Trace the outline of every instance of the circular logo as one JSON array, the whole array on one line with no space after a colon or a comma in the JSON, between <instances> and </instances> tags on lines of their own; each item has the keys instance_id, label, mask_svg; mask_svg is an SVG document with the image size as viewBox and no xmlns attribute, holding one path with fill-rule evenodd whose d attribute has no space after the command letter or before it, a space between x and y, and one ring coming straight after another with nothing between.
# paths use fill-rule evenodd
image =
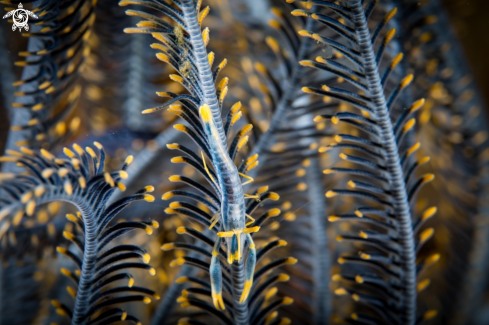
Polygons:
<instances>
[{"instance_id":1,"label":"circular logo","mask_svg":"<svg viewBox=\"0 0 489 325\"><path fill-rule=\"evenodd\" d=\"M24 9L23 10L23 5L19 2L18 8L9 12L5 15L4 14L3 19L7 18L12 16L13 22L12 30L15 31L18 27L19 33L23 27L27 32L29 29L28 20L29 16L36 19L39 17L35 15L35 14L28 10Z\"/></svg>"}]
</instances>

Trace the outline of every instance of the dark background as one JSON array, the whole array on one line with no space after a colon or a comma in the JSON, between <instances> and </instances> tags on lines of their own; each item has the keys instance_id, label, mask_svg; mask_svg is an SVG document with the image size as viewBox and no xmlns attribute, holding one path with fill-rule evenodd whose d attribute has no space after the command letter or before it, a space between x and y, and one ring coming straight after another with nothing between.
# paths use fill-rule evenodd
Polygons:
<instances>
[{"instance_id":1,"label":"dark background","mask_svg":"<svg viewBox=\"0 0 489 325\"><path fill-rule=\"evenodd\" d=\"M489 0L442 0L450 16L452 27L463 48L469 65L475 78L481 94L485 100L486 104L489 103Z\"/></svg>"}]
</instances>

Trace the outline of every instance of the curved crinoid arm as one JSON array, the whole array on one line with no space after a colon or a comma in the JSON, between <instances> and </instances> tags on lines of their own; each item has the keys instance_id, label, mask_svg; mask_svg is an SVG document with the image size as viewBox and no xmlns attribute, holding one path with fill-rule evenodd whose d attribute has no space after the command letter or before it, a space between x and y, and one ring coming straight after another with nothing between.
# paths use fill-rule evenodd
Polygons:
<instances>
[{"instance_id":1,"label":"curved crinoid arm","mask_svg":"<svg viewBox=\"0 0 489 325\"><path fill-rule=\"evenodd\" d=\"M233 160L239 150L246 144L251 126L245 126L234 137L228 150L227 139L230 134L229 126L239 119L239 104L231 111L235 113L225 130L221 116L221 109L228 90L226 77L215 85L218 74L226 65L226 59L211 72L215 53L207 53L205 48L209 40L209 29L201 30L201 25L210 8L200 9L200 2L189 1L175 2L176 8L160 2L140 1L121 1L119 5L141 4L164 13L175 22L175 26L151 14L128 9L127 14L141 17L147 20L139 23L137 28L127 28L125 32L134 32L151 33L160 43L151 46L160 51L156 57L169 64L178 71L178 75L169 76L175 81L181 83L190 93L179 95L164 91L158 95L171 98L164 105L143 111L143 113L150 113L168 107L170 112L183 118L188 125L175 124L176 129L187 134L198 146L202 153L196 153L185 146L177 144L168 145L170 149L176 149L185 153L186 157L176 157L171 160L175 163L185 163L195 168L208 182L214 192L206 198L199 194L167 193L163 198L168 199L176 194L189 197L204 205L210 210L210 214L195 206L187 203L173 202L167 212L176 211L198 220L211 229L221 228L220 236L225 238L227 249L227 260L229 264L237 263L239 268L244 268L244 252L250 243L246 239L247 234L259 229L255 227L246 228L254 220L247 211L241 177L245 177L236 167ZM232 293L235 310L234 318L236 322L244 322L249 316L247 306L241 296L245 283L241 281L244 274L238 270L232 273L232 277L237 277ZM181 181L194 187L204 194L210 192L205 187L192 180L179 176L171 176L170 181ZM204 155L210 160L208 164Z\"/></svg>"},{"instance_id":2,"label":"curved crinoid arm","mask_svg":"<svg viewBox=\"0 0 489 325\"><path fill-rule=\"evenodd\" d=\"M11 227L0 241L0 260L2 264L0 271L0 289L2 293L0 301L0 322L8 324L29 324L35 322L36 315L43 309L40 299L45 291L52 288L50 284L43 281L49 265L55 261L54 257L57 244L63 240L60 228L63 222L52 222L36 225L35 221L31 219L31 224L25 223L19 228Z\"/></svg>"},{"instance_id":3,"label":"curved crinoid arm","mask_svg":"<svg viewBox=\"0 0 489 325\"><path fill-rule=\"evenodd\" d=\"M252 146L250 157L258 154L262 166L269 166L269 157L276 152L276 147L280 146L280 153L285 152L289 149L298 152L302 145L307 152L309 143L304 144L301 140L314 137L314 125L306 125L297 122L297 117L312 112L304 112L299 102L303 103L301 89L306 80L318 82L320 75L311 73L309 69L305 69L298 62L305 59L313 53L315 49L313 40L306 38L300 38L294 28L301 28L311 29L315 23L314 19L300 17L296 18L289 15L287 12L298 7L294 4L287 4L286 7L278 6L271 9L272 16L268 23L278 37L267 36L265 40L272 53L273 61L269 62L252 62L247 57L242 60L243 69L247 75L251 90L255 96L249 101L252 108L253 120L259 121L267 118L267 114L272 114L267 127ZM260 169L256 169L249 174L255 176ZM276 157L270 157L271 161ZM308 155L305 151L303 155Z\"/></svg>"},{"instance_id":4,"label":"curved crinoid arm","mask_svg":"<svg viewBox=\"0 0 489 325\"><path fill-rule=\"evenodd\" d=\"M266 37L266 43L270 49L272 60L255 62L247 58L242 60L243 69L246 73L250 88L255 96L250 101L252 121L266 121L267 130L260 135L255 143L251 142L250 162L244 161L239 168L247 169L246 165L250 165L256 154L260 159L260 165L249 173L253 176L258 174L260 184L269 185L272 190L278 192L284 201L284 205L293 211L297 209L299 216L292 226L281 224L281 237L287 240L296 236L304 236L302 228L312 230L307 236L310 242L305 241L300 252L309 255L311 267L301 271L301 275L310 279L310 296L302 294L290 316L293 322L321 322L330 316L331 295L328 282L323 279L330 273L331 255L329 251L324 218L326 207L326 200L322 193L323 183L318 174L318 142L322 142L329 132L324 123L315 124L311 118L339 104L314 99L300 91L305 83L324 83L332 80L332 76L303 67L300 62L319 53L323 55L332 55L332 50L326 46L317 47L313 39L299 36L296 30L321 28L320 24L310 17L291 16L288 11L306 7L315 10L310 2L290 3L278 3L271 9L272 17L268 22L274 33ZM313 309L301 310L300 306L306 304L300 300L314 299ZM290 222L297 217L293 212L287 212L285 218ZM298 285L295 281L301 282L292 276L291 288ZM266 119L271 113L271 120ZM297 249L295 244L291 249ZM331 32L323 28L326 33Z\"/></svg>"},{"instance_id":5,"label":"curved crinoid arm","mask_svg":"<svg viewBox=\"0 0 489 325\"><path fill-rule=\"evenodd\" d=\"M345 268L341 275L336 275L333 279L355 284L351 289L341 288L336 291L339 295L347 294L367 308L351 316L352 320L378 323L413 324L417 322L416 305L417 288L416 279L423 267L416 263L416 254L424 243L434 234L432 230L420 232L419 222L432 216L437 209L430 209L419 219L413 217L411 206L420 188L435 177L429 173L417 179L414 171L430 158L415 159L413 154L420 145L410 146L406 135L414 131L415 119L414 114L423 105L424 100L416 101L409 109L396 110L396 98L412 82L413 76L409 75L398 81L394 81L395 86L384 89L381 70L390 72L400 60L397 56L386 66L382 59L388 45L395 33L395 29L391 29L382 36L384 28L396 13L395 9L385 14L384 19L378 22L371 33L367 25L367 18L377 1L372 1L364 5L361 1L351 0L339 5L324 1L313 1L321 11L294 10L293 15L310 17L335 32L336 38L325 37L313 31L300 31L301 35L331 46L341 54L336 59L319 57L314 61L305 60L300 63L336 76L347 84L341 87L322 86L322 88L304 87L303 92L324 96L345 102L353 109L316 116L315 121L329 120L334 124L346 123L356 129L356 134L338 134L335 138L336 142L320 151L339 156L340 160L345 161L344 166L332 167L324 170L324 174L344 174L352 178L348 182L350 189L334 188L326 192L326 197L345 196L353 197L359 205L351 214L340 214L328 217L330 221L345 221L361 227L359 234L337 236L338 241L350 240L362 244L362 251L356 256L344 256L339 259L340 264L352 263L357 274L353 275ZM369 289L373 284L385 289L386 295ZM438 255L427 259L435 262Z\"/></svg>"},{"instance_id":6,"label":"curved crinoid arm","mask_svg":"<svg viewBox=\"0 0 489 325\"><path fill-rule=\"evenodd\" d=\"M421 111L419 121L422 126L420 136L425 139L420 151L429 152L437 180L431 187L437 192L437 204L440 208L435 229L448 229L450 235L442 236L450 240L438 243L437 248L444 257L444 266L437 277L432 279L430 286L431 297L426 297L427 302L434 296L440 296L439 323L464 324L480 322L477 318L482 309L487 281L486 275L489 268L488 230L487 223L487 181L488 141L487 106L482 99L481 93L474 81L474 76L467 64L467 58L463 53L461 45L451 28L448 14L441 9L442 5L440 1L431 1L415 10L417 3L410 0L399 1L403 24L409 34L404 39L407 48L406 61L410 62L416 77L413 82L413 89L416 94L427 94L426 102ZM462 244L459 239L466 236L467 240Z\"/></svg>"},{"instance_id":7,"label":"curved crinoid arm","mask_svg":"<svg viewBox=\"0 0 489 325\"><path fill-rule=\"evenodd\" d=\"M37 1L26 4L26 8L31 9L33 14L39 15L30 32L22 35L29 38L27 50L18 54L25 59L14 63L23 68L22 79L13 83L18 89L15 93L15 100L12 104L13 110L11 125L11 130L5 149L15 149L23 145L34 149L41 148L54 148L65 140L77 130L80 123L79 118L73 115L82 89L78 80L79 72L89 51L87 41L95 16L93 12L95 3L90 0L82 1L69 1L63 4L51 1ZM15 6L18 1L5 1L8 5ZM10 168L14 165L7 165L6 168Z\"/></svg>"},{"instance_id":8,"label":"curved crinoid arm","mask_svg":"<svg viewBox=\"0 0 489 325\"><path fill-rule=\"evenodd\" d=\"M21 148L21 152L9 151L10 156L1 158L1 160L15 162L22 165L28 172L24 174L3 174L0 188L2 195L0 214L2 232L8 229L9 224L18 225L24 215L32 216L37 206L54 201L64 201L72 204L80 211L78 216L68 215L68 219L78 225L82 234L81 238L65 231L64 236L75 244L83 252L83 258L79 259L76 254L62 247L58 247L58 252L64 254L73 259L79 269L75 272L62 271L76 282L77 287L68 289L69 293L76 297L73 311L59 301L53 301L53 305L62 313L70 317L73 324L86 324L90 318L102 308L129 301L141 301L148 302L148 298L143 295L127 296L119 296L118 292L133 292L154 295L152 291L142 288L131 288L133 282L129 281L129 288L117 287L101 292L108 285L123 278L131 277L126 274L117 274L117 271L128 268L144 268L154 275L154 269L147 265L149 257L143 249L130 245L113 245L113 240L133 229L140 228L151 234L154 227L158 227L157 222L123 222L112 225L114 218L130 203L141 200L152 202L155 198L147 193L153 191L153 187L149 186L106 207L106 200L116 188L124 191L125 187L120 181L127 177L126 169L132 160L132 156L128 157L121 170L111 173L104 171L105 153L100 143L95 143L98 153L88 146L84 151L78 144L73 146L74 152L67 148L63 149L68 159L56 158L45 150L37 151ZM115 315L120 319L128 315L117 308L110 316L114 319ZM124 262L130 258L141 258L145 263ZM104 318L110 315L104 313L98 317Z\"/></svg>"}]
</instances>

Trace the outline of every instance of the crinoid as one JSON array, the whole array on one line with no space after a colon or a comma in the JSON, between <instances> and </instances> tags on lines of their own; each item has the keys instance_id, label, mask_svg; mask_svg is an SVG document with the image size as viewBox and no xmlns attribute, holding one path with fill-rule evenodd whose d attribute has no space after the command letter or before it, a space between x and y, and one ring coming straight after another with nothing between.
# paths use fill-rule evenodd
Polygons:
<instances>
[{"instance_id":1,"label":"crinoid","mask_svg":"<svg viewBox=\"0 0 489 325\"><path fill-rule=\"evenodd\" d=\"M0 115L12 117L6 130L0 177L0 324L104 325L109 324L234 324L245 325L328 324L332 323L405 325L424 324L488 324L486 297L489 248L486 196L489 154L485 106L468 70L462 50L448 27L449 21L439 0L247 0L35 0L22 5L39 17L20 38L0 33ZM7 10L18 8L19 0L4 0ZM22 59L16 62L7 51L18 52Z\"/></svg>"}]
</instances>

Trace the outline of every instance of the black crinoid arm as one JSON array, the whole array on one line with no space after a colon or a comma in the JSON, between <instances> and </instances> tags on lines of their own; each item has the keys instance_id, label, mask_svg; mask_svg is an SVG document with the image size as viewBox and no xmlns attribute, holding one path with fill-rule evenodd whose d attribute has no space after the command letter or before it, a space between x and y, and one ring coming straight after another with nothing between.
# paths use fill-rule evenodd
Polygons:
<instances>
[{"instance_id":1,"label":"black crinoid arm","mask_svg":"<svg viewBox=\"0 0 489 325\"><path fill-rule=\"evenodd\" d=\"M148 263L150 258L144 249L134 245L117 245L115 239L134 229L144 229L149 235L158 224L154 221L143 222L133 221L114 223L114 218L127 206L133 202L144 200L150 202L154 201L154 197L147 193L153 191L153 187L149 186L110 205L106 205L107 200L115 189L126 190L121 180L127 177L126 169L132 160L132 156L128 157L120 170L112 173L104 171L106 155L100 143L95 143L97 152L88 146L85 150L75 144L72 151L65 147L64 151L68 158L57 158L45 150L36 151L21 147L20 151L8 151L9 155L0 158L4 162L13 162L27 170L19 174L1 174L0 190L2 194L0 204L0 227L2 234L12 225L20 225L24 216L29 217L34 214L36 207L48 203L58 201L70 203L78 210L77 215L70 214L66 217L78 226L76 234L68 231L63 234L80 252L61 246L57 248L58 252L72 259L76 266L76 270L61 269L62 273L72 279L75 287L68 287L68 292L75 298L74 307L70 308L65 301L51 300L59 314L65 315L71 319L72 324L107 324L127 319L138 323L137 319L118 306L124 302L139 301L149 303L152 296L158 298L154 291L134 286L134 279L130 274L122 271L131 268L147 269L153 276L155 271ZM137 259L143 262L126 261L130 259Z\"/></svg>"},{"instance_id":2,"label":"black crinoid arm","mask_svg":"<svg viewBox=\"0 0 489 325\"><path fill-rule=\"evenodd\" d=\"M174 128L190 137L197 146L197 150L182 144L168 144L168 148L182 152L184 156L174 157L171 162L187 164L196 170L200 176L197 180L179 175L170 176L170 181L180 183L186 188L194 188L196 192L184 189L167 192L163 196L164 200L181 197L182 201L171 203L169 208L164 211L168 214L179 214L201 225L196 229L183 227L178 229L178 233L192 236L197 240L191 244L177 243L163 245L164 250L177 248L187 250L190 254L175 260L171 266L189 264L207 273L204 282L186 274L179 281L189 281L203 287L187 288L178 300L184 307L197 306L226 324L262 324L270 316L277 317L274 309L292 302L291 298L283 297L266 303L258 298L275 282L284 281L283 276L267 276L267 272L281 265L295 263L295 259L287 258L267 263L255 272L255 267L263 254L256 246L253 236L267 218L278 214L277 209L271 209L258 218L252 216L256 208L267 200L278 200L278 194L268 191L268 187L261 187L249 194L244 193L242 184L254 181L245 173L256 165L257 155L234 164L247 141L253 125L245 124L235 132L233 127L242 116L241 103L234 103L224 118L221 112L228 89L228 78L216 79L228 61L224 60L212 70L215 54L206 50L209 40L209 28L202 30L201 25L211 8L207 7L201 10L201 1L183 0L173 2L173 6L161 1L122 0L119 5L143 5L173 20L172 24L156 15L137 10L128 10L127 14L145 19L137 24L137 28L127 28L125 32L151 34L159 43L151 44L152 48L159 51L156 56L174 68L179 73L170 75L171 79L184 86L189 94L178 94L160 91L158 95L170 98L164 105L144 110L144 114L167 108L172 113L182 118L185 124L175 124ZM264 282L260 285L256 284L257 279Z\"/></svg>"},{"instance_id":3,"label":"black crinoid arm","mask_svg":"<svg viewBox=\"0 0 489 325\"><path fill-rule=\"evenodd\" d=\"M24 8L30 10L37 15L37 19L30 19L31 29L22 35L28 39L27 51L18 52L21 59L14 64L23 69L21 78L13 84L17 88L12 106L13 110L11 124L11 130L6 145L7 149L15 149L22 145L34 149L43 148L51 150L58 149L60 145L78 130L81 120L77 117L75 112L81 92L81 87L79 79L80 72L90 51L87 41L95 18L94 10L96 2L89 0L55 1L50 0L24 1ZM1 1L9 7L16 7L22 1ZM15 165L6 165L6 168L15 168Z\"/></svg>"},{"instance_id":4,"label":"black crinoid arm","mask_svg":"<svg viewBox=\"0 0 489 325\"><path fill-rule=\"evenodd\" d=\"M341 162L323 171L326 175L342 174L347 176L348 189L336 186L326 192L326 197L349 200L348 206L338 206L336 214L329 217L330 222L347 222L355 233L337 235L337 241L353 241L361 249L357 254L341 256L338 260L342 271L332 279L341 283L334 293L351 297L357 303L358 309L346 319L352 322L375 324L416 324L432 317L437 313L417 308L416 299L418 291L424 289L429 282L419 280L419 276L423 270L439 258L438 254L416 259L417 254L425 242L433 236L433 229L421 230L422 224L436 212L436 208L429 208L419 217L414 215L412 205L422 185L434 179L433 174L426 174L418 178L415 170L430 158L415 159L415 153L421 144L411 143L416 119L413 114L425 103L423 98L406 107L397 98L406 91L414 76L410 75L399 76L396 69L402 58L402 53L393 55L388 53L397 28L391 28L385 31L393 21L397 9L385 10L389 2L346 0L339 4L326 1L308 1L315 6L315 11L293 10L292 15L310 17L336 34L331 38L311 30L303 30L298 33L331 47L338 53L334 58L317 57L312 60L303 60L301 64L335 75L342 84L338 87L327 84L302 88L304 92L343 102L340 110L332 110L330 114L319 114L314 121L329 121L338 127L349 124L350 132L340 133L334 137L335 142L320 150L331 157L338 157ZM387 56L393 57L386 63Z\"/></svg>"}]
</instances>

